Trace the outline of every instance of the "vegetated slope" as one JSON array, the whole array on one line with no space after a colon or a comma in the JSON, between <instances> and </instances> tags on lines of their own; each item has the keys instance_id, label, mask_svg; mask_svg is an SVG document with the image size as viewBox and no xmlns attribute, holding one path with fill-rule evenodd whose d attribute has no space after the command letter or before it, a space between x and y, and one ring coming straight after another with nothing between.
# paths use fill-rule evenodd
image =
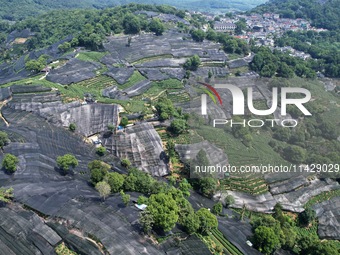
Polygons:
<instances>
[{"instance_id":1,"label":"vegetated slope","mask_svg":"<svg viewBox=\"0 0 340 255\"><path fill-rule=\"evenodd\" d=\"M21 20L27 17L31 16L35 16L46 12L51 10L58 9L91 8L101 8L106 7L112 5L118 1L112 0L58 0L55 1L51 0L0 0L0 7L1 5L0 14L0 18L8 20Z\"/></svg>"},{"instance_id":2,"label":"vegetated slope","mask_svg":"<svg viewBox=\"0 0 340 255\"><path fill-rule=\"evenodd\" d=\"M15 0L0 0L0 19L11 20L9 21L20 20L42 14L48 11L58 9L92 8L101 9L109 6L126 4L130 3L147 4L157 4L161 5L164 4L173 6L177 8L206 11L209 10L222 12L235 9L244 11L255 7L260 4L266 2L266 0L247 0L243 1L237 0L224 2L217 0L208 1L198 0L162 0L158 1L150 0L80 0L82 1L74 0Z\"/></svg>"},{"instance_id":3,"label":"vegetated slope","mask_svg":"<svg viewBox=\"0 0 340 255\"><path fill-rule=\"evenodd\" d=\"M312 20L314 26L326 28L332 30L339 29L340 25L340 0L271 0L267 3L259 6L252 10L255 12L263 13L266 12L273 12L281 14L282 17L291 18L306 18Z\"/></svg>"}]
</instances>

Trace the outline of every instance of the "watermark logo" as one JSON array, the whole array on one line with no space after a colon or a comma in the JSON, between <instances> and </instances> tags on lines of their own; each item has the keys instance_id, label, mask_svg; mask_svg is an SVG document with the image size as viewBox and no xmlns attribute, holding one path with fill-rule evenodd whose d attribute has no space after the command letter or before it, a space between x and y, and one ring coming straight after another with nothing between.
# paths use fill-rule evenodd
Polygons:
<instances>
[{"instance_id":1,"label":"watermark logo","mask_svg":"<svg viewBox=\"0 0 340 255\"><path fill-rule=\"evenodd\" d=\"M201 109L202 115L207 115L207 95L209 95L209 96L216 105L217 103L216 99L217 98L221 106L223 105L222 100L219 94L213 86L209 84L201 82L197 82L200 84L204 86L203 91L207 94L202 94L201 97ZM216 98L215 97L216 95Z\"/></svg>"},{"instance_id":2,"label":"watermark logo","mask_svg":"<svg viewBox=\"0 0 340 255\"><path fill-rule=\"evenodd\" d=\"M245 104L246 98L242 90L238 87L234 85L228 84L216 84L213 86L209 84L199 82L199 84L204 85L207 89L203 90L207 93L201 95L201 115L207 115L207 94L212 100L216 105L216 98L217 98L221 106L223 105L221 97L215 89L226 89L230 91L232 96L233 104L232 114L240 116L245 115ZM310 101L311 97L310 91L304 88L292 87L282 87L280 93L281 91L280 102L281 107L280 111L282 117L287 115L287 106L292 105L298 108L302 112L304 116L310 116L312 115L307 109L304 104ZM254 107L253 91L253 87L247 87L247 105L248 109L253 115L262 116L267 116L272 114L278 110L279 106L279 97L278 88L274 87L272 90L272 94L271 107L265 110L259 110ZM220 124L225 124L229 121L219 119L218 121L214 120L214 128L216 122ZM289 98L288 94L289 95L296 94L305 96L301 98ZM294 127L298 124L296 120L286 120L286 122L294 122L294 125L290 125L289 127ZM249 125L252 127L261 127L261 125L254 125L256 126ZM272 126L275 121L279 121L279 119L272 120ZM261 123L265 123L264 122L260 120Z\"/></svg>"}]
</instances>

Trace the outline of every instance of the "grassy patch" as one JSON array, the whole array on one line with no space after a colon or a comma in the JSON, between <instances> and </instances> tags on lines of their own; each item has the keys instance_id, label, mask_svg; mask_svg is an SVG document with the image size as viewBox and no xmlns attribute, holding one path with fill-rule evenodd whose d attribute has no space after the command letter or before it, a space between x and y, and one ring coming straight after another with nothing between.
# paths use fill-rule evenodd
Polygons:
<instances>
[{"instance_id":1,"label":"grassy patch","mask_svg":"<svg viewBox=\"0 0 340 255\"><path fill-rule=\"evenodd\" d=\"M153 82L151 87L142 95L137 96L133 99L141 99L145 97L152 99L156 99L157 97L166 93L166 96L169 97L169 93L178 92L180 92L183 88L183 83L176 79L168 79L166 80L157 82Z\"/></svg>"},{"instance_id":2,"label":"grassy patch","mask_svg":"<svg viewBox=\"0 0 340 255\"><path fill-rule=\"evenodd\" d=\"M163 54L165 55L160 55L148 57L143 58L136 61L132 63L133 65L140 64L151 61L161 59L172 58L174 57L170 54Z\"/></svg>"},{"instance_id":3,"label":"grassy patch","mask_svg":"<svg viewBox=\"0 0 340 255\"><path fill-rule=\"evenodd\" d=\"M332 198L340 196L340 189L336 190L328 191L323 192L320 194L313 197L305 204L304 208L307 208L312 206L318 203L319 203L332 199Z\"/></svg>"},{"instance_id":4,"label":"grassy patch","mask_svg":"<svg viewBox=\"0 0 340 255\"><path fill-rule=\"evenodd\" d=\"M239 138L235 138L232 133L223 129L215 128L211 126L204 125L196 129L197 133L205 139L214 144L220 148L224 150L228 157L230 165L237 167L247 165L254 165L269 164L273 165L288 164L285 160L282 159L280 155L273 150L268 144L271 139L270 133L260 129L258 129L256 133L252 133L253 141L253 145L249 148L245 146Z\"/></svg>"},{"instance_id":5,"label":"grassy patch","mask_svg":"<svg viewBox=\"0 0 340 255\"><path fill-rule=\"evenodd\" d=\"M81 52L77 55L76 59L77 57L79 60L92 62L99 62L101 58L108 54L107 52L94 52L90 51L92 52Z\"/></svg>"},{"instance_id":6,"label":"grassy patch","mask_svg":"<svg viewBox=\"0 0 340 255\"><path fill-rule=\"evenodd\" d=\"M63 243L62 243L56 247L55 250L56 254L59 255L77 255L77 253L71 250Z\"/></svg>"},{"instance_id":7,"label":"grassy patch","mask_svg":"<svg viewBox=\"0 0 340 255\"><path fill-rule=\"evenodd\" d=\"M245 57L244 56L239 54L234 53L232 54L228 54L228 58L229 60L233 60L241 58Z\"/></svg>"},{"instance_id":8,"label":"grassy patch","mask_svg":"<svg viewBox=\"0 0 340 255\"><path fill-rule=\"evenodd\" d=\"M213 240L223 246L224 250L228 253L226 254L237 255L243 255L243 253L238 250L233 244L226 239L222 233L217 229L213 229L209 235L212 239Z\"/></svg>"},{"instance_id":9,"label":"grassy patch","mask_svg":"<svg viewBox=\"0 0 340 255\"><path fill-rule=\"evenodd\" d=\"M151 109L150 111L150 106L145 102L141 100L128 100L130 101L111 99L102 98L98 100L98 102L105 103L113 103L120 104L127 112L132 113L138 113L143 112L147 114L152 113Z\"/></svg>"},{"instance_id":10,"label":"grassy patch","mask_svg":"<svg viewBox=\"0 0 340 255\"><path fill-rule=\"evenodd\" d=\"M146 80L146 78L142 75L141 75L139 71L134 71L133 75L132 75L126 83L122 85L118 85L118 88L122 90L126 89L134 85L139 82L144 81L142 80Z\"/></svg>"},{"instance_id":11,"label":"grassy patch","mask_svg":"<svg viewBox=\"0 0 340 255\"><path fill-rule=\"evenodd\" d=\"M246 73L250 71L249 67L247 66L243 66L241 67L235 68L231 68L230 70L231 74L236 76L237 73Z\"/></svg>"},{"instance_id":12,"label":"grassy patch","mask_svg":"<svg viewBox=\"0 0 340 255\"><path fill-rule=\"evenodd\" d=\"M223 185L225 190L231 190L240 191L251 194L256 195L262 194L267 192L268 191L268 187L264 179L260 178L257 178L251 175L246 176L246 177L242 175L242 177L239 177L233 176L222 181L222 185Z\"/></svg>"}]
</instances>

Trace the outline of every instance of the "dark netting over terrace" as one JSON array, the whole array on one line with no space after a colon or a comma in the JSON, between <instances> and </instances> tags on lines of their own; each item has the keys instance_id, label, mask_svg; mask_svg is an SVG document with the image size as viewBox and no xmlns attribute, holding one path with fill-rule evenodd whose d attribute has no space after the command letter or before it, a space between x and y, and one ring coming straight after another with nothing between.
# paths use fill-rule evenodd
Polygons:
<instances>
[{"instance_id":1,"label":"dark netting over terrace","mask_svg":"<svg viewBox=\"0 0 340 255\"><path fill-rule=\"evenodd\" d=\"M182 80L184 78L186 71L182 68L161 68L160 71L166 74L171 78L176 78L174 79Z\"/></svg>"},{"instance_id":2,"label":"dark netting over terrace","mask_svg":"<svg viewBox=\"0 0 340 255\"><path fill-rule=\"evenodd\" d=\"M72 35L68 35L67 37L62 40L59 41L46 48L36 50L29 53L29 58L32 59L38 59L41 55L45 54L51 57L48 61L52 61L52 60L62 56L64 53L58 49L58 46L63 43L66 42L70 42L73 38L73 36Z\"/></svg>"},{"instance_id":3,"label":"dark netting over terrace","mask_svg":"<svg viewBox=\"0 0 340 255\"><path fill-rule=\"evenodd\" d=\"M235 198L235 203L230 207L237 208L242 208L245 204L247 209L252 211L266 213L271 213L273 209L277 202L273 196L268 192L264 194L258 195L253 195L241 192L231 191L227 191L229 192L222 192L221 197L221 201L224 201L227 195L231 195ZM218 197L221 195L219 194L214 196Z\"/></svg>"},{"instance_id":4,"label":"dark netting over terrace","mask_svg":"<svg viewBox=\"0 0 340 255\"><path fill-rule=\"evenodd\" d=\"M204 77L208 77L209 73L210 73L215 77L226 77L229 73L229 72L228 68L224 67L201 67L196 70L198 71L193 72L193 74L199 76Z\"/></svg>"},{"instance_id":5,"label":"dark netting over terrace","mask_svg":"<svg viewBox=\"0 0 340 255\"><path fill-rule=\"evenodd\" d=\"M11 94L12 95L11 91L9 87L5 87L7 88L0 88L0 101L2 101L6 99L10 98Z\"/></svg>"},{"instance_id":6,"label":"dark netting over terrace","mask_svg":"<svg viewBox=\"0 0 340 255\"><path fill-rule=\"evenodd\" d=\"M231 207L241 208L246 204L247 209L254 211L268 213L272 212L272 210L276 203L280 203L284 210L295 212L301 212L304 210L303 206L313 197L328 191L340 189L339 183L330 179L323 179L321 180L316 178L311 181L306 181L305 177L302 176L298 177L293 177L284 181L271 184L270 187L273 191L272 194L268 192L261 195L252 195L240 192L232 191L224 192L216 194L215 197L218 198L222 197L221 200L224 201L224 199L227 194L231 194L235 198L235 202Z\"/></svg>"},{"instance_id":7,"label":"dark netting over terrace","mask_svg":"<svg viewBox=\"0 0 340 255\"><path fill-rule=\"evenodd\" d=\"M23 66L21 66L23 60L24 62L24 55L23 57L19 59L14 62L10 63L6 63L0 64L0 84L4 84L10 82L22 79L28 77L28 76L30 73L30 72L25 70L24 67L24 63L23 61Z\"/></svg>"},{"instance_id":8,"label":"dark netting over terrace","mask_svg":"<svg viewBox=\"0 0 340 255\"><path fill-rule=\"evenodd\" d=\"M164 80L169 79L169 76L168 76L160 71L159 69L155 68L141 68L139 70L143 76L147 77L149 80L156 81Z\"/></svg>"},{"instance_id":9,"label":"dark netting over terrace","mask_svg":"<svg viewBox=\"0 0 340 255\"><path fill-rule=\"evenodd\" d=\"M232 69L235 68L243 67L244 66L248 66L248 62L243 59L238 59L236 60L228 61L227 63L228 67Z\"/></svg>"},{"instance_id":10,"label":"dark netting over terrace","mask_svg":"<svg viewBox=\"0 0 340 255\"><path fill-rule=\"evenodd\" d=\"M293 191L304 186L309 185L309 182L305 176L300 175L300 176L295 177L281 182L277 182L272 184L270 184L270 192L274 195L282 193L292 192Z\"/></svg>"},{"instance_id":11,"label":"dark netting over terrace","mask_svg":"<svg viewBox=\"0 0 340 255\"><path fill-rule=\"evenodd\" d=\"M106 204L100 204L98 200L94 201L81 199L83 200L72 200L60 209L55 215L56 216L68 220L70 228L80 229L85 233L89 233L99 239L110 254L132 255L139 254L164 254L159 250L158 250L144 239L144 238L136 233L135 225L139 213L138 209L133 206L126 207L120 205L124 210L117 206L117 202L113 207ZM132 225L126 220L127 216L131 214L132 210L135 214L134 218L135 220Z\"/></svg>"},{"instance_id":12,"label":"dark netting over terrace","mask_svg":"<svg viewBox=\"0 0 340 255\"><path fill-rule=\"evenodd\" d=\"M192 144L177 144L175 145L175 149L179 155L181 160L184 162L190 162L194 159L195 159L200 150L204 150L205 151L210 164L210 165L214 166L218 165L223 166L228 165L228 159L226 155L223 150L214 145L207 141L201 141L203 142Z\"/></svg>"},{"instance_id":13,"label":"dark netting over terrace","mask_svg":"<svg viewBox=\"0 0 340 255\"><path fill-rule=\"evenodd\" d=\"M243 254L252 255L260 255L261 253L254 248L253 248L246 244L246 242L253 234L251 225L249 223L241 222L237 219L234 219L218 217L219 224L218 228L228 240L238 248Z\"/></svg>"},{"instance_id":14,"label":"dark netting over terrace","mask_svg":"<svg viewBox=\"0 0 340 255\"><path fill-rule=\"evenodd\" d=\"M79 107L72 108L60 114L60 116L63 126L68 126L72 123L75 123L77 127L77 132L87 136L107 130L107 127L110 123L117 127L118 117L118 105L93 104L89 104L87 105L83 105Z\"/></svg>"},{"instance_id":15,"label":"dark netting over terrace","mask_svg":"<svg viewBox=\"0 0 340 255\"><path fill-rule=\"evenodd\" d=\"M119 55L117 51L111 51L111 54L108 54L101 58L100 62L108 66L116 65L125 64L125 61L123 61L119 59Z\"/></svg>"},{"instance_id":16,"label":"dark netting over terrace","mask_svg":"<svg viewBox=\"0 0 340 255\"><path fill-rule=\"evenodd\" d=\"M210 250L207 247L197 236L193 235L189 237L184 241L179 244L179 250L173 253L171 253L171 250L168 250L166 254L173 255L181 254L186 255L207 255L211 254Z\"/></svg>"},{"instance_id":17,"label":"dark netting over terrace","mask_svg":"<svg viewBox=\"0 0 340 255\"><path fill-rule=\"evenodd\" d=\"M113 99L124 100L129 100L130 98L123 92L118 89L117 86L112 86L107 88L103 90L102 89L102 94L105 98L106 97Z\"/></svg>"},{"instance_id":18,"label":"dark netting over terrace","mask_svg":"<svg viewBox=\"0 0 340 255\"><path fill-rule=\"evenodd\" d=\"M105 74L111 77L116 80L119 84L123 84L127 82L130 77L131 77L134 72L135 69L133 68L124 68L114 67L110 67L108 71Z\"/></svg>"},{"instance_id":19,"label":"dark netting over terrace","mask_svg":"<svg viewBox=\"0 0 340 255\"><path fill-rule=\"evenodd\" d=\"M186 58L161 58L163 59L159 59L147 61L140 64L136 64L135 66L139 68L148 68L163 67L167 67L174 68L179 67L185 63L186 62Z\"/></svg>"},{"instance_id":20,"label":"dark netting over terrace","mask_svg":"<svg viewBox=\"0 0 340 255\"><path fill-rule=\"evenodd\" d=\"M139 82L132 86L122 91L125 93L130 97L132 97L140 95L146 91L152 86L152 82L148 80L144 80L140 82Z\"/></svg>"},{"instance_id":21,"label":"dark netting over terrace","mask_svg":"<svg viewBox=\"0 0 340 255\"><path fill-rule=\"evenodd\" d=\"M203 116L201 114L201 98L197 96L189 102L180 104L177 105L183 108L183 112L188 113L195 113L199 115L208 120L208 116L212 119L223 119L230 118L231 116L230 112L225 113L223 109L218 105L213 102L208 96L207 100L207 115ZM223 107L225 104L223 100L223 102Z\"/></svg>"},{"instance_id":22,"label":"dark netting over terrace","mask_svg":"<svg viewBox=\"0 0 340 255\"><path fill-rule=\"evenodd\" d=\"M49 226L60 235L67 246L68 247L73 251L74 251L78 254L103 255L101 254L103 254L100 250L100 249L94 242L84 238L81 232L78 230L71 229L71 231L76 233L77 235L70 233L70 232L67 227L58 223L49 221L47 224Z\"/></svg>"},{"instance_id":23,"label":"dark netting over terrace","mask_svg":"<svg viewBox=\"0 0 340 255\"><path fill-rule=\"evenodd\" d=\"M110 254L163 254L136 233L140 228L134 229L139 212L134 206L128 207L122 206L119 195L109 198L102 204L98 194L88 183L89 179L89 173L87 169L87 164L94 159L95 150L93 146L84 144L81 137L62 128L53 126L37 115L23 111L14 110L8 107L4 107L1 111L10 124L9 128L1 128L7 132L16 133L25 139L21 142L12 142L4 148L5 153L11 153L19 157L18 169L12 176L0 171L0 186L7 187L13 187L16 200L44 214L51 216L49 220L64 220L70 229L76 229L85 234L96 238L103 244ZM67 175L63 175L56 167L55 157L71 152L78 159L79 165ZM39 234L50 243L53 236L51 230L45 230L37 224L34 224ZM67 243L77 242L75 237L63 237ZM43 248L46 243L41 237L37 238ZM3 239L0 246L11 250L11 245L3 244ZM0 229L0 235L6 235L6 233ZM7 224L7 220L1 220L2 224ZM38 252L32 253L27 252L23 254L39 254ZM16 233L23 232L14 228ZM26 226L35 230L34 226ZM0 218L3 215L0 209ZM15 217L11 216L14 220L18 221ZM4 155L0 155L1 160ZM45 252L42 254L51 254Z\"/></svg>"},{"instance_id":24,"label":"dark netting over terrace","mask_svg":"<svg viewBox=\"0 0 340 255\"><path fill-rule=\"evenodd\" d=\"M103 139L103 145L116 156L120 158L128 158L132 163L132 164L154 176L162 176L167 175L169 171L166 160L166 155L162 147L162 141L158 134L151 124L147 123L141 123L130 127L126 128L125 132L122 132L109 138Z\"/></svg>"},{"instance_id":25,"label":"dark netting over terrace","mask_svg":"<svg viewBox=\"0 0 340 255\"><path fill-rule=\"evenodd\" d=\"M296 212L300 212L304 210L303 206L313 197L323 192L328 191L340 189L339 183L330 179L326 179L320 180L321 179L316 179L309 182L309 185L295 190L288 193L281 193L283 194L274 195L275 200L281 204L285 210L295 211Z\"/></svg>"},{"instance_id":26,"label":"dark netting over terrace","mask_svg":"<svg viewBox=\"0 0 340 255\"><path fill-rule=\"evenodd\" d=\"M41 85L13 85L10 87L13 94L26 93L44 92L48 92L52 90L51 88L45 87Z\"/></svg>"},{"instance_id":27,"label":"dark netting over terrace","mask_svg":"<svg viewBox=\"0 0 340 255\"><path fill-rule=\"evenodd\" d=\"M24 254L27 255L54 254L54 247L62 240L60 236L43 222L44 221L33 212L23 210L18 204L13 204L9 206L0 208L0 253L6 255Z\"/></svg>"},{"instance_id":28,"label":"dark netting over terrace","mask_svg":"<svg viewBox=\"0 0 340 255\"><path fill-rule=\"evenodd\" d=\"M119 59L123 59L130 63L143 59L160 55L171 55L177 58L188 57L192 56L196 54L200 56L203 61L216 61L223 62L228 59L226 55L223 51L219 50L220 46L219 44L208 41L200 42L195 42L191 40L183 40L184 37L189 35L173 31L169 31L161 36L157 36L149 34L144 34L132 37L132 39L129 47L126 46L128 41L128 36L115 37L109 38L109 42L104 44L105 49L114 54L119 54Z\"/></svg>"},{"instance_id":29,"label":"dark netting over terrace","mask_svg":"<svg viewBox=\"0 0 340 255\"><path fill-rule=\"evenodd\" d=\"M47 80L57 83L64 84L69 84L78 82L95 77L95 71L101 67L100 64L92 62L88 62L79 60L80 59L73 58L63 66L59 68L51 70L49 73L46 77Z\"/></svg>"},{"instance_id":30,"label":"dark netting over terrace","mask_svg":"<svg viewBox=\"0 0 340 255\"><path fill-rule=\"evenodd\" d=\"M319 203L313 206L313 208L316 212L318 219L318 234L320 238L335 239L340 240L340 197L335 197L331 199L330 200Z\"/></svg>"},{"instance_id":31,"label":"dark netting over terrace","mask_svg":"<svg viewBox=\"0 0 340 255\"><path fill-rule=\"evenodd\" d=\"M101 132L106 130L109 124L117 125L118 119L118 105L92 104L83 105L79 102L74 102L67 104L63 104L61 101L61 97L56 93L42 93L37 95L25 94L16 94L8 104L9 107L14 109L27 111L36 113L53 123L57 125L61 125L67 127L72 123L75 123L77 127L76 131L86 136Z\"/></svg>"}]
</instances>

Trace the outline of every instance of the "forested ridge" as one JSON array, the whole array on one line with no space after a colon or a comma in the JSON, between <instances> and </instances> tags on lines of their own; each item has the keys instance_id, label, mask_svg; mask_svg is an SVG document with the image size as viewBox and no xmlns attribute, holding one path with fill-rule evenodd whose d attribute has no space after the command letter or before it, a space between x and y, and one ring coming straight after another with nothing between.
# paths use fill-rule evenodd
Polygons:
<instances>
[{"instance_id":1,"label":"forested ridge","mask_svg":"<svg viewBox=\"0 0 340 255\"><path fill-rule=\"evenodd\" d=\"M91 8L100 9L111 6L124 5L129 3L148 4L155 4L162 5L162 4L174 6L174 7L184 9L192 9L205 11L209 10L214 11L214 10L219 11L219 9L228 10L236 9L244 11L254 7L257 5L265 2L265 0L228 1L224 2L216 0L210 1L184 0L186 1L179 0L175 1L169 0L162 0L158 1L148 0L80 0L55 0L57 1L49 0L0 0L0 19L12 21L22 20L28 17L33 17L37 15L45 13L52 10L65 9L87 9Z\"/></svg>"},{"instance_id":2,"label":"forested ridge","mask_svg":"<svg viewBox=\"0 0 340 255\"><path fill-rule=\"evenodd\" d=\"M22 20L28 17L33 17L37 15L45 13L48 11L58 9L64 9L87 8L103 8L112 5L117 1L113 0L83 0L79 1L75 0L60 0L56 1L50 0L0 0L0 18L3 19L12 21L17 20Z\"/></svg>"}]
</instances>

